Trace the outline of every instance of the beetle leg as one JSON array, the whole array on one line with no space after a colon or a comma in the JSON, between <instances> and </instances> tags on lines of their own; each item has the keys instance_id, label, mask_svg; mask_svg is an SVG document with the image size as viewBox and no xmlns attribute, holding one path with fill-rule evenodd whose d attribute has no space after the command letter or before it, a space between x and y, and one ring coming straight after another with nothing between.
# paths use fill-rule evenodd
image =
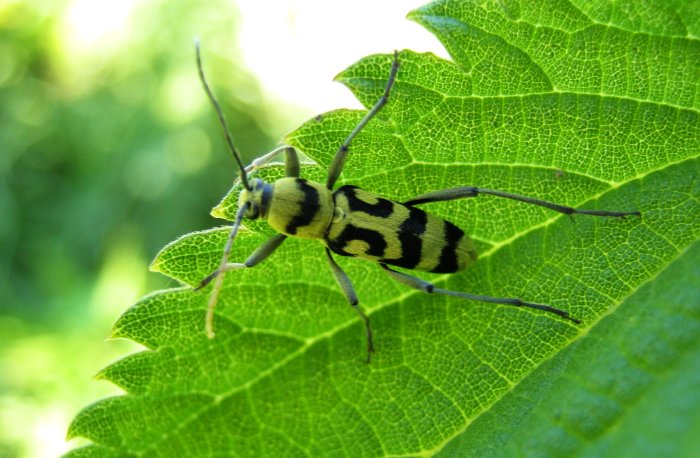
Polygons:
<instances>
[{"instance_id":1,"label":"beetle leg","mask_svg":"<svg viewBox=\"0 0 700 458\"><path fill-rule=\"evenodd\" d=\"M296 150L296 149L291 146L285 145L277 148L272 151L267 153L260 157L253 160L250 165L246 166L244 169L245 173L248 174L270 162L283 152L285 153L285 177L300 177L300 164Z\"/></svg>"},{"instance_id":2,"label":"beetle leg","mask_svg":"<svg viewBox=\"0 0 700 458\"><path fill-rule=\"evenodd\" d=\"M244 263L227 263L202 280L195 290L198 290L204 287L208 284L221 273L244 268L251 268L263 261L273 253L284 241L288 237L283 234L276 234L261 245L248 257Z\"/></svg>"},{"instance_id":3,"label":"beetle leg","mask_svg":"<svg viewBox=\"0 0 700 458\"><path fill-rule=\"evenodd\" d=\"M395 51L389 77L383 94L375 104L348 136L339 148L329 168L327 181L326 185L328 189L332 189L342 170L346 159L350 144L355 137L366 125L382 108L387 103L390 92L395 81L399 66L398 56L398 52Z\"/></svg>"},{"instance_id":4,"label":"beetle leg","mask_svg":"<svg viewBox=\"0 0 700 458\"><path fill-rule=\"evenodd\" d=\"M467 293L437 288L431 283L410 275L389 268L386 264L380 263L381 267L395 280L417 290L430 294L438 294L456 297L471 300L521 307L531 308L548 312L555 314L576 324L580 324L581 321L570 316L568 312L547 305L534 303L528 303L516 298L498 298L487 296L475 295Z\"/></svg>"},{"instance_id":5,"label":"beetle leg","mask_svg":"<svg viewBox=\"0 0 700 458\"><path fill-rule=\"evenodd\" d=\"M365 326L367 343L367 363L370 363L371 353L374 352L373 340L369 317L360 309L359 302L351 281L347 275L334 260L328 248L326 248L326 252L332 272L337 282L341 288L349 303L358 314L363 321Z\"/></svg>"},{"instance_id":6,"label":"beetle leg","mask_svg":"<svg viewBox=\"0 0 700 458\"><path fill-rule=\"evenodd\" d=\"M289 177L300 178L300 165L298 155L296 151L293 147L287 147L285 150L285 176Z\"/></svg>"},{"instance_id":7,"label":"beetle leg","mask_svg":"<svg viewBox=\"0 0 700 458\"><path fill-rule=\"evenodd\" d=\"M475 197L481 194L485 194L514 200L547 208L566 215L581 214L594 216L611 217L642 216L640 212L625 212L598 210L587 210L574 208L524 196L501 191L481 188L470 186L458 187L429 192L415 197L404 202L404 205L410 206L428 203Z\"/></svg>"},{"instance_id":8,"label":"beetle leg","mask_svg":"<svg viewBox=\"0 0 700 458\"><path fill-rule=\"evenodd\" d=\"M283 234L277 234L266 241L261 245L248 257L244 263L231 263L227 262L230 251L230 243L227 244L220 267L202 280L195 290L199 290L215 279L214 287L209 298L206 317L206 329L209 338L214 338L213 325L213 315L214 309L218 301L218 297L223 285L223 273L244 268L251 268L263 261L273 253L282 243L288 237ZM236 235L232 229L233 237ZM230 242L232 237L229 237Z\"/></svg>"}]
</instances>

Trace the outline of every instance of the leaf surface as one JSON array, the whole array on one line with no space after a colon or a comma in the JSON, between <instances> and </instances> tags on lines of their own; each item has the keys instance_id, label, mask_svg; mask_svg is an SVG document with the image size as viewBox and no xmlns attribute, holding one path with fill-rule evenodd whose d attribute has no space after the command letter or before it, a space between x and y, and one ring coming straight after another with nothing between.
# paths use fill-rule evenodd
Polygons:
<instances>
[{"instance_id":1,"label":"leaf surface","mask_svg":"<svg viewBox=\"0 0 700 458\"><path fill-rule=\"evenodd\" d=\"M86 437L96 444L71 452L75 456L145 455L332 456L448 455L452 456L652 454L678 457L697 449L699 347L700 307L699 235L700 57L698 12L682 3L550 2L434 2L408 15L441 39L454 61L404 50L400 54L401 69L388 105L354 141L339 184L351 183L398 201L435 189L471 185L517 193L577 207L642 212L643 218L611 219L580 216L572 220L541 208L488 196L423 207L456 223L475 239L481 258L471 270L451 275L421 275L443 288L502 297L517 297L562 308L584 322L579 326L534 311L421 294L393 282L373 262L337 258L354 283L362 306L373 322L377 351L370 366L365 364L363 326L334 282L319 242L290 239L267 261L255 268L228 273L215 318L216 339L208 340L203 329L207 294L190 289L218 266L228 228L186 235L163 249L152 268L183 282L183 288L156 292L129 309L115 325L114 335L142 343L147 348L104 369L100 376L124 388L126 395L96 402L77 415L68 435ZM304 177L321 182L338 147L365 113L340 109L308 121L285 139L318 164L302 168ZM387 80L391 55L369 56L337 76L367 107L374 105ZM274 232L257 222L237 238L232 258L241 261ZM217 216L232 217L238 191L236 185L215 210ZM279 167L259 171L267 180L281 176Z\"/></svg>"}]
</instances>

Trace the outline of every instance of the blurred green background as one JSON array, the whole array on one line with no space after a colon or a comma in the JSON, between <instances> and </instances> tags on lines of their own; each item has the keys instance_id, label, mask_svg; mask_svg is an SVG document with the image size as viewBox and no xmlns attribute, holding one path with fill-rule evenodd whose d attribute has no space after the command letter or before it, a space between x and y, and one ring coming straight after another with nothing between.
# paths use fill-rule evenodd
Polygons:
<instances>
[{"instance_id":1,"label":"blurred green background","mask_svg":"<svg viewBox=\"0 0 700 458\"><path fill-rule=\"evenodd\" d=\"M208 210L223 196L235 174L234 163L226 151L215 118L195 74L193 37L201 37L208 74L227 114L237 143L246 160L272 148L279 138L308 114L277 105L284 118L269 109L255 80L238 64L236 5L226 1L190 2L103 2L55 0L0 2L0 321L0 457L57 455L80 442L64 443L68 423L80 408L101 397L120 393L111 383L93 381L94 374L108 363L138 347L130 342L106 342L112 322L145 292L174 285L161 276L147 272L148 263L162 246L184 233L223 224L209 217Z\"/></svg>"}]
</instances>

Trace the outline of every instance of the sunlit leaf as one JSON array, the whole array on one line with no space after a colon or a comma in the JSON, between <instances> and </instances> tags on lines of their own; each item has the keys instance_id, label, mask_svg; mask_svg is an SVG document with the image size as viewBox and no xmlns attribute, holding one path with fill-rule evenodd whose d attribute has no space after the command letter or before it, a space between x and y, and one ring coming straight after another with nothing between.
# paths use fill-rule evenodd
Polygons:
<instances>
[{"instance_id":1,"label":"sunlit leaf","mask_svg":"<svg viewBox=\"0 0 700 458\"><path fill-rule=\"evenodd\" d=\"M698 10L666 4L551 2L435 2L409 15L434 33L447 47L454 62L409 51L400 52L401 69L389 104L355 140L341 179L399 201L436 189L471 184L523 194L577 207L643 212L642 218L612 219L578 216L574 220L541 208L488 196L425 206L473 234L481 259L470 271L450 275L423 275L443 288L504 297L519 297L565 309L584 323L578 326L536 311L423 295L392 282L376 264L354 259L337 259L352 279L375 332L377 352L370 365L365 364L363 327L333 280L319 242L290 239L267 261L256 268L228 273L216 316L216 339L208 340L203 329L208 290L195 292L191 289L219 263L227 228L186 235L162 250L153 268L182 282L184 287L152 294L127 311L115 325L114 335L142 343L148 350L122 359L99 374L125 389L126 395L97 402L80 412L68 434L85 437L97 444L74 452L74 456L107 456L111 454L272 456L507 455L687 455L700 446L694 426L698 424L700 355L699 253L700 52ZM336 150L364 113L340 110L312 119L286 138L318 164L303 169L304 176L321 182ZM392 55L369 56L338 75L366 106L372 106L386 83ZM243 259L272 233L257 223L237 238L232 258ZM232 215L237 189L218 206L217 214Z\"/></svg>"}]
</instances>

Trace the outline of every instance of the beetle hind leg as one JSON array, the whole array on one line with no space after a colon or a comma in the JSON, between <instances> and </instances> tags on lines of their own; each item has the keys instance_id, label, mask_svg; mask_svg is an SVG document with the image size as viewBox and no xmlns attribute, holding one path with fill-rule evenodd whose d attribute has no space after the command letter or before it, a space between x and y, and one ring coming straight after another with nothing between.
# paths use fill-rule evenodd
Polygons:
<instances>
[{"instance_id":1,"label":"beetle hind leg","mask_svg":"<svg viewBox=\"0 0 700 458\"><path fill-rule=\"evenodd\" d=\"M543 207L567 215L579 214L592 216L624 218L628 216L641 216L641 213L637 211L627 212L600 210L589 210L576 208L562 205L551 202L520 195L497 190L486 189L473 186L458 187L429 192L415 197L402 203L408 206L418 205L426 203L430 203L476 197L481 194L494 196L513 200Z\"/></svg>"},{"instance_id":2,"label":"beetle hind leg","mask_svg":"<svg viewBox=\"0 0 700 458\"><path fill-rule=\"evenodd\" d=\"M391 269L385 264L380 263L381 267L395 280L417 290L430 294L438 294L462 298L464 299L506 305L536 309L555 314L563 318L576 324L580 324L581 321L570 316L569 312L543 304L525 302L517 298L498 298L487 296L475 295L463 292L456 291L437 288L431 283L410 275Z\"/></svg>"}]
</instances>

